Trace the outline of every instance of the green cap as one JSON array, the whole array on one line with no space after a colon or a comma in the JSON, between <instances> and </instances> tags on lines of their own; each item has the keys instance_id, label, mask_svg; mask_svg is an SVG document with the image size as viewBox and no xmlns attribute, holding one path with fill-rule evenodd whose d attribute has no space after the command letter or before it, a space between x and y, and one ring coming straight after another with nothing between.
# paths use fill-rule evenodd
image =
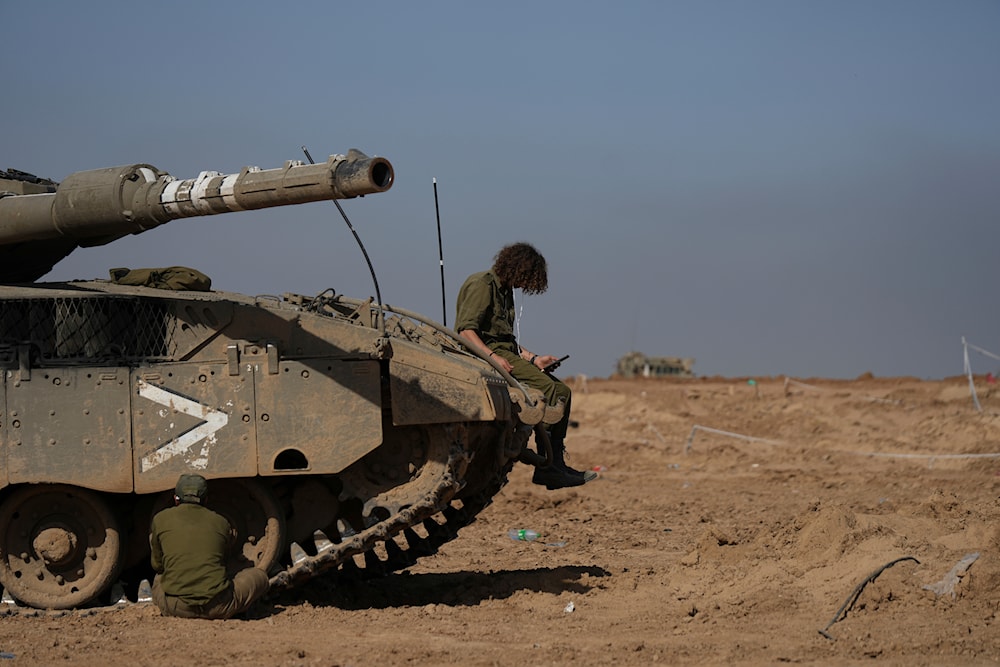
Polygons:
<instances>
[{"instance_id":1,"label":"green cap","mask_svg":"<svg viewBox=\"0 0 1000 667\"><path fill-rule=\"evenodd\" d=\"M181 502L188 502L201 503L207 494L208 488L206 479L202 476L197 474L182 474L179 479L175 488L175 494Z\"/></svg>"}]
</instances>

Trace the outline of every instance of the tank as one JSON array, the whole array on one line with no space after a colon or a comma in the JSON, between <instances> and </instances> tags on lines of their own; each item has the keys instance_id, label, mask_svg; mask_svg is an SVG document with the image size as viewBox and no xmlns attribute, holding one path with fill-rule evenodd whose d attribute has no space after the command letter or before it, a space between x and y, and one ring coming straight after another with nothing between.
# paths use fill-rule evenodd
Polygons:
<instances>
[{"instance_id":1,"label":"tank","mask_svg":"<svg viewBox=\"0 0 1000 667\"><path fill-rule=\"evenodd\" d=\"M559 418L540 398L482 356L463 347L456 333L417 313L327 290L315 296L258 297L210 290L175 290L100 279L59 283L36 282L76 248L104 244L182 218L376 194L389 190L395 175L389 161L353 150L316 165L291 160L279 169L244 168L238 175L207 172L183 181L145 163L74 173L59 183L14 170L0 172L0 539L0 582L6 598L36 608L64 609L106 604L136 597L142 580L150 578L148 531L152 515L173 503L173 488L180 473L197 472L209 479L208 505L228 518L238 534L232 570L255 565L269 572L272 592L294 588L316 577L378 575L407 567L453 538L489 504L517 459L539 463L525 445L538 424Z\"/></svg>"},{"instance_id":2,"label":"tank","mask_svg":"<svg viewBox=\"0 0 1000 667\"><path fill-rule=\"evenodd\" d=\"M627 379L638 377L664 377L687 378L694 377L693 368L695 359L691 358L671 357L651 357L635 350L618 359L616 366L616 375Z\"/></svg>"}]
</instances>

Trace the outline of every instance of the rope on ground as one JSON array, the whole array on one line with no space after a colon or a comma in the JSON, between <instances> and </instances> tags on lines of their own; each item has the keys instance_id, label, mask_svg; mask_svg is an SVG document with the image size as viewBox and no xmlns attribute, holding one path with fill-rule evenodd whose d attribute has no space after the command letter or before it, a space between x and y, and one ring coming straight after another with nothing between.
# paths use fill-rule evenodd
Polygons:
<instances>
[{"instance_id":1,"label":"rope on ground","mask_svg":"<svg viewBox=\"0 0 1000 667\"><path fill-rule=\"evenodd\" d=\"M698 430L725 436L736 438L752 442L758 442L775 445L786 444L779 441L764 439L731 432L724 431L695 424L692 428L685 447L685 453L689 452L693 444L694 438Z\"/></svg>"},{"instance_id":2,"label":"rope on ground","mask_svg":"<svg viewBox=\"0 0 1000 667\"><path fill-rule=\"evenodd\" d=\"M883 571L896 564L903 561L911 560L919 564L921 563L915 558L910 556L906 556L894 560L880 567L865 578L854 590L827 625L818 632L831 641L835 639L826 631L833 625L840 620L842 615L846 616L846 614L853 606L862 591L867 584L875 580Z\"/></svg>"},{"instance_id":3,"label":"rope on ground","mask_svg":"<svg viewBox=\"0 0 1000 667\"><path fill-rule=\"evenodd\" d=\"M854 454L873 457L890 458L927 459L932 461L940 459L979 459L1000 458L1000 453L976 453L954 454L914 454L892 453L870 452L855 452L840 450L835 450L848 454Z\"/></svg>"},{"instance_id":4,"label":"rope on ground","mask_svg":"<svg viewBox=\"0 0 1000 667\"><path fill-rule=\"evenodd\" d=\"M812 385L786 377L784 381L784 391L787 396L789 385L795 385L804 388L822 392L829 391L825 388L819 387ZM874 402L895 405L900 405L902 401L895 399L890 399L868 396L864 398L870 402Z\"/></svg>"},{"instance_id":5,"label":"rope on ground","mask_svg":"<svg viewBox=\"0 0 1000 667\"><path fill-rule=\"evenodd\" d=\"M653 432L662 444L667 444L665 439L656 427L651 423L647 423L646 429Z\"/></svg>"},{"instance_id":6,"label":"rope on ground","mask_svg":"<svg viewBox=\"0 0 1000 667\"><path fill-rule=\"evenodd\" d=\"M934 454L917 454L882 452L864 452L848 450L826 449L822 453L836 453L861 456L883 458L916 459L926 459L932 463L937 460L970 459L991 459L1000 458L1000 452L988 453ZM702 431L740 439L750 442L758 442L773 445L791 446L789 443L750 436L711 428L696 424L692 428L685 445L684 454L690 453L697 432Z\"/></svg>"}]
</instances>

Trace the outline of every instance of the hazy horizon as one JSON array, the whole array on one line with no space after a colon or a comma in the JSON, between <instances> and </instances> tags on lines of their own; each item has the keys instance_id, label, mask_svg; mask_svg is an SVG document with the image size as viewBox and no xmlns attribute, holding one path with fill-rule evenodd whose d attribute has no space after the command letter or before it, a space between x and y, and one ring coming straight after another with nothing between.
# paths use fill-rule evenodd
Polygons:
<instances>
[{"instance_id":1,"label":"hazy horizon","mask_svg":"<svg viewBox=\"0 0 1000 667\"><path fill-rule=\"evenodd\" d=\"M488 268L500 246L530 241L549 259L550 290L522 300L521 337L532 351L570 356L563 373L606 377L626 352L694 358L697 376L758 377L956 376L963 372L963 340L1000 353L1000 312L993 299L1000 223L1000 2L815 2L690 2L389 3L337 6L326 3L5 3L0 35L9 66L4 91L3 165L59 180L76 171L145 161L182 179L208 169L231 173L249 164L271 169L302 158L302 144L318 160L354 147L393 162L397 181L389 192L342 203L373 261L384 301L452 324L457 289L468 274ZM211 275L215 288L253 294L318 293L327 288L359 298L375 294L365 261L333 204L324 203L180 221L108 246L77 250L44 279L105 278L110 267L187 265ZM433 188L438 181L447 311L443 313ZM974 354L973 370L997 372L997 360Z\"/></svg>"}]
</instances>

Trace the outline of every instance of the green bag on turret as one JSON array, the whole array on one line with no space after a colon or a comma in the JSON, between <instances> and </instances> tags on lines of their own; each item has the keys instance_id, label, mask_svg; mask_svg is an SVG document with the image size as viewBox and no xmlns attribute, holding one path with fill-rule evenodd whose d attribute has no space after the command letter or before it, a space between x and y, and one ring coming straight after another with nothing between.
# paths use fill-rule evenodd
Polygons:
<instances>
[{"instance_id":1,"label":"green bag on turret","mask_svg":"<svg viewBox=\"0 0 1000 667\"><path fill-rule=\"evenodd\" d=\"M180 291L211 291L211 278L197 270L181 266L161 268L144 268L138 269L118 268L110 269L111 281L117 284L137 286L143 286Z\"/></svg>"}]
</instances>

